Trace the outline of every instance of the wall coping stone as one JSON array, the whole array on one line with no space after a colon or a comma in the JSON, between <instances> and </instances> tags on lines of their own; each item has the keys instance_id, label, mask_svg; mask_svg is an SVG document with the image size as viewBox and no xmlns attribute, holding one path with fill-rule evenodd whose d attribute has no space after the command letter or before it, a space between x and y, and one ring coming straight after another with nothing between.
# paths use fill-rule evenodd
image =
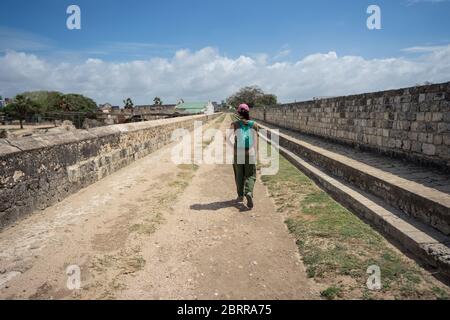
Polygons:
<instances>
[{"instance_id":1,"label":"wall coping stone","mask_svg":"<svg viewBox=\"0 0 450 320\"><path fill-rule=\"evenodd\" d=\"M80 129L55 133L53 132L40 134L35 136L17 137L4 139L0 139L0 158L9 154L30 151L43 148L49 148L54 146L79 142L92 139L100 138L111 135L117 135L135 132L179 122L187 121L198 118L201 118L205 115L196 115L194 116L190 116L173 118L125 124L119 124L101 127L92 128L86 130Z\"/></svg>"}]
</instances>

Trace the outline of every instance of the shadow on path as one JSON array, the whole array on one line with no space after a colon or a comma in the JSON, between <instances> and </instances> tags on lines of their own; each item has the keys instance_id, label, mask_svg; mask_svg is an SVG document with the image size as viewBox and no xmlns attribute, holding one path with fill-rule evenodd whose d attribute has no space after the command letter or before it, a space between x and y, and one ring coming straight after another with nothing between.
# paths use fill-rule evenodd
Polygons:
<instances>
[{"instance_id":1,"label":"shadow on path","mask_svg":"<svg viewBox=\"0 0 450 320\"><path fill-rule=\"evenodd\" d=\"M250 210L243 203L239 203L235 200L229 200L227 201L223 201L215 202L204 204L194 204L190 206L191 211L192 210L201 211L215 211L226 208L231 208L233 207L237 209L241 212Z\"/></svg>"}]
</instances>

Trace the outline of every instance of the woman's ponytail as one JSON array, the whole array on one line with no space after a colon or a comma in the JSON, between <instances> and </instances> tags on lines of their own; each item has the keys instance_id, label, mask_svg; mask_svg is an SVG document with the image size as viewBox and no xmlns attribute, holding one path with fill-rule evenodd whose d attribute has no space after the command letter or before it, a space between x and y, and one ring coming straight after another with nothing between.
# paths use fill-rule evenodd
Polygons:
<instances>
[{"instance_id":1,"label":"woman's ponytail","mask_svg":"<svg viewBox=\"0 0 450 320\"><path fill-rule=\"evenodd\" d=\"M244 110L240 110L239 113L240 116L246 120L250 120L250 116L248 111Z\"/></svg>"}]
</instances>

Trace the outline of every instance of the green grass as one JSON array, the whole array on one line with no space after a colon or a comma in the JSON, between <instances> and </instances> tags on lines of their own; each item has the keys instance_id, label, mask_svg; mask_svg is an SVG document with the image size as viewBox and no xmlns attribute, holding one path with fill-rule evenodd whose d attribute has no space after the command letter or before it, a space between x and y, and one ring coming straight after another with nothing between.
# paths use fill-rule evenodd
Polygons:
<instances>
[{"instance_id":1,"label":"green grass","mask_svg":"<svg viewBox=\"0 0 450 320\"><path fill-rule=\"evenodd\" d=\"M437 287L433 287L432 290L436 295L438 300L448 300L450 299L449 292L444 290L441 288Z\"/></svg>"},{"instance_id":2,"label":"green grass","mask_svg":"<svg viewBox=\"0 0 450 320\"><path fill-rule=\"evenodd\" d=\"M214 124L218 124L220 125L225 119L227 115L228 114L223 114L217 118L214 122Z\"/></svg>"},{"instance_id":3,"label":"green grass","mask_svg":"<svg viewBox=\"0 0 450 320\"><path fill-rule=\"evenodd\" d=\"M408 259L391 247L379 233L348 210L335 201L326 193L320 189L306 176L284 158L280 156L280 170L276 176L263 176L262 178L275 202L278 211L285 215L288 228L295 238L309 277L329 287L320 294L327 299L344 298L377 299L441 299L448 298L448 288L430 276L414 262ZM381 270L382 289L378 291L368 291L366 285L368 275L367 268L372 265L378 265ZM338 286L338 282L345 283Z\"/></svg>"},{"instance_id":4,"label":"green grass","mask_svg":"<svg viewBox=\"0 0 450 320\"><path fill-rule=\"evenodd\" d=\"M131 226L130 227L130 232L136 232L139 234L150 235L154 233L156 231L157 225L156 223L142 223L138 224L135 224Z\"/></svg>"},{"instance_id":5,"label":"green grass","mask_svg":"<svg viewBox=\"0 0 450 320\"><path fill-rule=\"evenodd\" d=\"M196 164L179 164L177 167L182 170L191 170L191 169L195 171L198 170L199 166Z\"/></svg>"},{"instance_id":6,"label":"green grass","mask_svg":"<svg viewBox=\"0 0 450 320\"><path fill-rule=\"evenodd\" d=\"M333 300L334 299L342 294L342 290L340 288L333 286L322 291L321 294L322 297L329 300Z\"/></svg>"},{"instance_id":7,"label":"green grass","mask_svg":"<svg viewBox=\"0 0 450 320\"><path fill-rule=\"evenodd\" d=\"M216 119L213 122L207 129L214 129L219 130L221 125L226 118L228 116L225 114L223 114ZM204 149L210 145L214 140L214 136L212 136L207 139L203 138L202 147Z\"/></svg>"}]
</instances>

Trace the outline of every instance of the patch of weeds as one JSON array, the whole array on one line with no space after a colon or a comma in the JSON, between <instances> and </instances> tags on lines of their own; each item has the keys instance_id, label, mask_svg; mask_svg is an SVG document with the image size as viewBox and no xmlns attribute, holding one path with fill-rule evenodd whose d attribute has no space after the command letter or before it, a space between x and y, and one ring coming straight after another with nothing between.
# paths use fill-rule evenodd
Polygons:
<instances>
[{"instance_id":1,"label":"patch of weeds","mask_svg":"<svg viewBox=\"0 0 450 320\"><path fill-rule=\"evenodd\" d=\"M181 192L187 188L189 184L189 181L193 178L195 171L197 171L199 167L197 164L181 164L177 166L177 167L182 171L177 174L177 179L173 181L168 184L174 192L173 193ZM169 195L170 199L167 200L172 200L173 195Z\"/></svg>"},{"instance_id":2,"label":"patch of weeds","mask_svg":"<svg viewBox=\"0 0 450 320\"><path fill-rule=\"evenodd\" d=\"M373 298L371 291L367 289L366 288L363 292L362 296L362 300L374 300L374 296Z\"/></svg>"},{"instance_id":3,"label":"patch of weeds","mask_svg":"<svg viewBox=\"0 0 450 320\"><path fill-rule=\"evenodd\" d=\"M152 234L156 231L156 226L153 224L135 224L130 227L130 231L132 232L136 232L139 234L151 235Z\"/></svg>"},{"instance_id":4,"label":"patch of weeds","mask_svg":"<svg viewBox=\"0 0 450 320\"><path fill-rule=\"evenodd\" d=\"M98 298L98 300L115 300L116 298L116 297L113 292L109 291L111 290L107 290L103 292L102 293Z\"/></svg>"},{"instance_id":5,"label":"patch of weeds","mask_svg":"<svg viewBox=\"0 0 450 320\"><path fill-rule=\"evenodd\" d=\"M115 279L112 280L109 285L111 289L116 290L122 291L126 289L127 287L126 285L120 282L119 281L119 280L115 278Z\"/></svg>"},{"instance_id":6,"label":"patch of weeds","mask_svg":"<svg viewBox=\"0 0 450 320\"><path fill-rule=\"evenodd\" d=\"M449 293L441 288L440 288L436 286L432 287L432 290L438 300L450 300L450 298Z\"/></svg>"},{"instance_id":7,"label":"patch of weeds","mask_svg":"<svg viewBox=\"0 0 450 320\"><path fill-rule=\"evenodd\" d=\"M170 183L169 182L169 186L178 190L184 190L189 184L189 182L184 180L176 180Z\"/></svg>"},{"instance_id":8,"label":"patch of weeds","mask_svg":"<svg viewBox=\"0 0 450 320\"><path fill-rule=\"evenodd\" d=\"M129 274L134 273L143 269L146 263L145 259L141 256L139 255L135 255L137 256L132 256L127 258L123 266L122 267L122 274Z\"/></svg>"},{"instance_id":9,"label":"patch of weeds","mask_svg":"<svg viewBox=\"0 0 450 320\"><path fill-rule=\"evenodd\" d=\"M403 293L408 292L412 293L411 286L414 287L422 282L422 275L420 270L413 265L407 264L399 255L389 248L384 248L383 252L380 252L378 257L375 259L370 259L367 261L367 265L377 265L380 267L382 279L383 289L387 290L398 285Z\"/></svg>"},{"instance_id":10,"label":"patch of weeds","mask_svg":"<svg viewBox=\"0 0 450 320\"><path fill-rule=\"evenodd\" d=\"M195 171L198 170L199 166L196 164L179 164L177 167L182 170L191 170Z\"/></svg>"},{"instance_id":11,"label":"patch of weeds","mask_svg":"<svg viewBox=\"0 0 450 320\"><path fill-rule=\"evenodd\" d=\"M116 263L117 259L115 256L110 255L106 255L102 257L96 257L94 261L92 261L89 267L93 269L98 272L103 272L112 267Z\"/></svg>"},{"instance_id":12,"label":"patch of weeds","mask_svg":"<svg viewBox=\"0 0 450 320\"><path fill-rule=\"evenodd\" d=\"M225 120L227 116L226 114L222 114L220 117L215 120L215 123L221 123Z\"/></svg>"},{"instance_id":13,"label":"patch of weeds","mask_svg":"<svg viewBox=\"0 0 450 320\"><path fill-rule=\"evenodd\" d=\"M208 128L209 129L214 129L218 130L225 119L227 115L223 114L212 123ZM207 147L214 141L215 137L214 136L206 138L204 137L203 136L202 148L204 149Z\"/></svg>"},{"instance_id":14,"label":"patch of weeds","mask_svg":"<svg viewBox=\"0 0 450 320\"><path fill-rule=\"evenodd\" d=\"M203 150L211 144L213 140L213 138L212 138L208 140L203 140L202 147Z\"/></svg>"},{"instance_id":15,"label":"patch of weeds","mask_svg":"<svg viewBox=\"0 0 450 320\"><path fill-rule=\"evenodd\" d=\"M416 286L412 282L406 281L406 282L401 285L400 284L399 290L400 294L395 296L397 297L395 298L406 299L415 299L420 298L421 294Z\"/></svg>"},{"instance_id":16,"label":"patch of weeds","mask_svg":"<svg viewBox=\"0 0 450 320\"><path fill-rule=\"evenodd\" d=\"M157 226L163 222L165 220L163 215L161 212L157 212L152 218L147 218L143 220L145 221L141 223L137 223L130 226L130 232L135 232L139 234L150 235L154 233L157 229Z\"/></svg>"},{"instance_id":17,"label":"patch of weeds","mask_svg":"<svg viewBox=\"0 0 450 320\"><path fill-rule=\"evenodd\" d=\"M324 290L320 293L322 297L329 300L333 300L336 298L341 296L341 288L334 286L332 286Z\"/></svg>"}]
</instances>

